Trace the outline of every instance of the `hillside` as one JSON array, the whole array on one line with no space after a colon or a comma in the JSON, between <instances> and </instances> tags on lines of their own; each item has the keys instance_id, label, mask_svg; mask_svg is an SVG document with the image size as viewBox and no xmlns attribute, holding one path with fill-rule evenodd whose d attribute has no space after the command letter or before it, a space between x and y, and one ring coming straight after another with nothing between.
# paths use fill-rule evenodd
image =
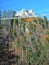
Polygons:
<instances>
[{"instance_id":1,"label":"hillside","mask_svg":"<svg viewBox=\"0 0 49 65\"><path fill-rule=\"evenodd\" d=\"M19 56L19 58L16 64L17 65L49 65L49 21L45 15L44 18L38 17L40 16L35 16L35 14L31 16L27 17L29 16L26 16L27 14L24 16L18 16L18 14L15 16L15 12L11 13L11 15L13 15L8 17L7 14L4 13L4 16L2 14L0 21L0 25L3 25L2 34L3 32L2 39L6 39L4 40L6 44L6 41L5 41L7 38L8 35L8 39L11 41L8 42L9 46L9 49L7 50L12 49L14 50L14 54ZM15 17L16 18L15 19L9 19L11 18L11 17ZM0 32L0 37L1 35L1 30ZM6 19L7 18L10 18L8 19ZM5 18L5 19L2 19L4 18ZM26 14L26 11L25 12Z\"/></svg>"}]
</instances>

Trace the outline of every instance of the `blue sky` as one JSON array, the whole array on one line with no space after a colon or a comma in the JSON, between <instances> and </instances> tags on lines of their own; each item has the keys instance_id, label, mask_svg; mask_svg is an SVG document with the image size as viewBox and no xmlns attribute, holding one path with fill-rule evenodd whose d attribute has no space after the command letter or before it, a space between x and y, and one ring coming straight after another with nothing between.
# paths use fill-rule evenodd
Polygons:
<instances>
[{"instance_id":1,"label":"blue sky","mask_svg":"<svg viewBox=\"0 0 49 65\"><path fill-rule=\"evenodd\" d=\"M29 10L31 9L35 11L35 13L43 15L41 14L45 14L49 13L49 0L0 0L0 9L3 10L17 10L15 11L19 10L24 9L22 8Z\"/></svg>"}]
</instances>

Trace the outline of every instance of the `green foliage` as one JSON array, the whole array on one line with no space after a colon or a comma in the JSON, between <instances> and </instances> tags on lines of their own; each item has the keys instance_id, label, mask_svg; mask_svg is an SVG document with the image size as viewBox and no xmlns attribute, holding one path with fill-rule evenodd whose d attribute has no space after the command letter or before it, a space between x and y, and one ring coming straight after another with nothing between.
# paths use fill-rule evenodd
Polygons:
<instances>
[{"instance_id":1,"label":"green foliage","mask_svg":"<svg viewBox=\"0 0 49 65\"><path fill-rule=\"evenodd\" d=\"M31 47L27 47L27 51L26 60L29 64L29 62L32 63L33 59L33 52Z\"/></svg>"}]
</instances>

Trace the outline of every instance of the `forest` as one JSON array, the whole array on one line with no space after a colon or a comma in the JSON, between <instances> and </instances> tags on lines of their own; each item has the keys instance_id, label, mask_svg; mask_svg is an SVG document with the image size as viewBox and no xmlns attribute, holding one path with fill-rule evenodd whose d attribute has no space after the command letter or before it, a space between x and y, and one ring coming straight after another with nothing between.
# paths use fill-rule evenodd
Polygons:
<instances>
[{"instance_id":1,"label":"forest","mask_svg":"<svg viewBox=\"0 0 49 65\"><path fill-rule=\"evenodd\" d=\"M0 65L49 65L49 21L45 15L42 19L42 17L36 17L26 18L16 17L15 14L17 12L13 11L8 11L10 10L6 11L3 11L3 13L0 9ZM14 19L12 19L13 16Z\"/></svg>"}]
</instances>

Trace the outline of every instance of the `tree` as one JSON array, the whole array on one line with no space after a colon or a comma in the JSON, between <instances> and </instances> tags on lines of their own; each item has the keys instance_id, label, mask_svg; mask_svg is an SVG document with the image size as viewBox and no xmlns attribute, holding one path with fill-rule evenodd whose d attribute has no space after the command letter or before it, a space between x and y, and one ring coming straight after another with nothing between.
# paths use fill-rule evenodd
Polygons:
<instances>
[{"instance_id":1,"label":"tree","mask_svg":"<svg viewBox=\"0 0 49 65\"><path fill-rule=\"evenodd\" d=\"M48 28L48 23L47 18L48 17L44 16L45 27Z\"/></svg>"},{"instance_id":2,"label":"tree","mask_svg":"<svg viewBox=\"0 0 49 65\"><path fill-rule=\"evenodd\" d=\"M0 25L1 23L2 11L0 9Z\"/></svg>"}]
</instances>

